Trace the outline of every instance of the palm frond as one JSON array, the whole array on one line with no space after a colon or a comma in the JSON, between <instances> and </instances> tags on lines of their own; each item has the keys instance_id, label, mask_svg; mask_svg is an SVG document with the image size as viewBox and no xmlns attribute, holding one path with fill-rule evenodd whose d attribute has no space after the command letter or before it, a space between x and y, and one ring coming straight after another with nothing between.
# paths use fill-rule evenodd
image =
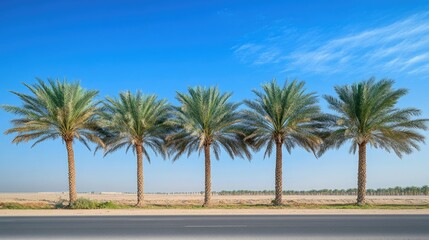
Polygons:
<instances>
[{"instance_id":1,"label":"palm frond","mask_svg":"<svg viewBox=\"0 0 429 240\"><path fill-rule=\"evenodd\" d=\"M189 156L192 152L196 152L200 153L206 144L212 146L216 159L219 158L221 148L227 152L230 157L247 157L249 160L251 156L247 146L244 142L245 133L245 129L242 124L242 116L238 110L240 104L228 102L233 94L229 93L221 93L216 87L204 88L199 86L194 88L189 88L187 94L178 92L176 97L181 105L173 109L173 117L167 122L171 127L171 133L167 136L167 141L175 160L185 153Z\"/></svg>"},{"instance_id":2,"label":"palm frond","mask_svg":"<svg viewBox=\"0 0 429 240\"><path fill-rule=\"evenodd\" d=\"M29 94L11 91L22 101L22 106L11 106L7 105L1 107L7 111L20 117L12 120L13 127L7 130L4 134L17 134L12 142L19 143L34 140L33 146L34 146L46 140L60 137L64 140L72 140L76 138L89 148L88 141L99 143L97 139L97 128L99 113L98 103L93 100L99 92L83 89L78 82L69 83L67 80L58 80L49 79L45 81L37 78L37 83L32 85L24 84L30 92Z\"/></svg>"},{"instance_id":3,"label":"palm frond","mask_svg":"<svg viewBox=\"0 0 429 240\"><path fill-rule=\"evenodd\" d=\"M157 100L156 95L143 95L139 90L135 95L128 91L120 94L118 99L107 97L102 109L101 125L105 132L102 136L102 142L106 145L105 153L107 154L115 151L123 147L127 147L126 151L131 148L135 149L136 145L143 145L143 153L146 159L151 160L147 150L151 149L155 154L159 154L165 158L167 154L165 139L170 127L165 124L170 116L170 107L166 100Z\"/></svg>"},{"instance_id":4,"label":"palm frond","mask_svg":"<svg viewBox=\"0 0 429 240\"><path fill-rule=\"evenodd\" d=\"M243 110L244 124L247 130L247 135L245 139L256 151L265 146L265 151L264 156L270 156L272 152L275 143L280 142L286 149L290 153L294 147L299 146L308 151L315 153L322 142L321 133L324 132L326 117L320 112L320 108L317 104L317 96L313 93L306 93L304 82L296 81L286 81L282 88L275 80L270 83L262 85L263 92L255 91L256 99L252 101L246 100L244 102L250 110Z\"/></svg>"},{"instance_id":5,"label":"palm frond","mask_svg":"<svg viewBox=\"0 0 429 240\"><path fill-rule=\"evenodd\" d=\"M404 153L408 154L412 152L412 149L419 149L418 143L424 142L424 136L417 132L417 130L427 130L427 123L428 119L413 119L421 114L420 110L413 108L398 109L396 106L398 100L409 92L405 89L393 89L394 81L389 79L384 79L377 82L373 77L371 79L350 85L340 86L335 87L338 98L331 96L325 96L325 99L328 103L331 109L336 112L336 115L330 115L326 122L331 131L325 138L319 155L328 149L333 148L338 148L346 142L351 142L350 152L355 153L357 149L357 145L365 142L376 148L381 148L388 151L392 151L401 158Z\"/></svg>"}]
</instances>

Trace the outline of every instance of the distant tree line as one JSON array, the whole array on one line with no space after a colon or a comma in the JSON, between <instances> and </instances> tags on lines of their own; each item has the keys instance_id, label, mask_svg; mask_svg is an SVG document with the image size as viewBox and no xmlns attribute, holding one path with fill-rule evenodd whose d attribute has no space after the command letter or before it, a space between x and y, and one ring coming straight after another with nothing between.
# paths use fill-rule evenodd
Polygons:
<instances>
[{"instance_id":1,"label":"distant tree line","mask_svg":"<svg viewBox=\"0 0 429 240\"><path fill-rule=\"evenodd\" d=\"M429 186L426 185L421 187L395 187L389 188L367 189L365 194L372 196L381 196L385 195L389 196L408 195L429 195ZM310 190L303 190L299 191L295 190L291 190L283 191L283 195L356 195L358 190L355 187L350 189L332 189ZM215 194L222 195L274 195L275 192L272 190L263 190L259 191L251 190L237 190L227 191L222 191L213 193Z\"/></svg>"},{"instance_id":2,"label":"distant tree line","mask_svg":"<svg viewBox=\"0 0 429 240\"><path fill-rule=\"evenodd\" d=\"M367 189L365 194L372 196L404 196L408 195L410 196L429 195L429 185L425 185L421 187L410 186L412 187L393 187L389 188ZM347 195L356 195L358 190L355 187L350 189L332 189L310 190L291 190L283 191L284 195ZM235 196L244 195L274 195L275 191L273 190L223 190L221 191L213 191L212 194L215 195ZM168 193L164 192L151 192L147 194L180 195L203 195L206 193L203 191L199 191L197 192L172 192ZM96 192L79 192L83 194L85 193L94 194L107 194L100 192ZM136 194L136 192L120 192L123 194Z\"/></svg>"}]
</instances>

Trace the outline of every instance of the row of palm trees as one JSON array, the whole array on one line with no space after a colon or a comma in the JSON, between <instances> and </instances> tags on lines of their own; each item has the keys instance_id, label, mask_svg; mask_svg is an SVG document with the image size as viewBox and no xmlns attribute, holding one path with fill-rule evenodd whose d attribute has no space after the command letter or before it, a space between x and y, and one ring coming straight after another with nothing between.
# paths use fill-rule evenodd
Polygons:
<instances>
[{"instance_id":1,"label":"row of palm trees","mask_svg":"<svg viewBox=\"0 0 429 240\"><path fill-rule=\"evenodd\" d=\"M78 141L89 148L89 141L96 144L96 150L103 150L105 155L122 148L131 149L137 154L137 206L144 206L143 157L150 161L150 150L155 154L159 154L165 158L170 156L176 161L181 155L204 152L205 162L205 193L204 206L209 206L211 202L211 153L218 160L222 149L232 158L237 157L251 159L251 150L258 151L264 148L266 157L276 152L275 183L275 205L282 205L282 175L283 147L290 153L296 146L320 156L330 148L338 148L347 142L351 143L350 152L359 154L357 204L361 205L365 204L366 183L366 149L368 145L394 152L400 157L420 148L418 144L424 142L424 137L418 130L427 130L427 119L416 119L422 113L416 108L397 108L397 101L408 92L404 89L393 89L394 81L386 79L378 81L372 78L355 84L334 87L338 96L323 96L333 113L329 114L321 112L316 94L305 89L305 83L301 81L288 81L282 86L275 81L262 85L262 91L254 90L255 99L244 101L246 108L240 110L240 103L230 102L231 93L222 93L215 87L199 87L189 88L187 93L178 92L176 98L180 104L172 107L166 100L159 100L156 95L145 95L140 92L135 93L127 92L120 93L118 98L107 97L104 101L96 101L98 91L84 89L76 82L70 83L65 80L38 80L35 85L24 84L30 92L29 94L12 91L22 102L21 106L4 105L3 109L18 116L10 122L14 125L4 134L16 134L13 143L34 141L33 146L48 139L61 139L65 143L68 154L69 184L69 201L72 205L77 199L75 180L75 169L73 144Z\"/></svg>"}]
</instances>

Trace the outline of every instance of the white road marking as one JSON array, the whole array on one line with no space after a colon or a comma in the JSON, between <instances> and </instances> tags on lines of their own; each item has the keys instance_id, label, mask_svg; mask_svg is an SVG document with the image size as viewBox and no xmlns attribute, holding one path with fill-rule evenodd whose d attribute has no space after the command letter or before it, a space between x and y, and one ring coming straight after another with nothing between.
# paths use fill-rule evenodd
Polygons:
<instances>
[{"instance_id":1,"label":"white road marking","mask_svg":"<svg viewBox=\"0 0 429 240\"><path fill-rule=\"evenodd\" d=\"M245 228L248 226L246 225L188 225L190 226L185 226L185 228Z\"/></svg>"}]
</instances>

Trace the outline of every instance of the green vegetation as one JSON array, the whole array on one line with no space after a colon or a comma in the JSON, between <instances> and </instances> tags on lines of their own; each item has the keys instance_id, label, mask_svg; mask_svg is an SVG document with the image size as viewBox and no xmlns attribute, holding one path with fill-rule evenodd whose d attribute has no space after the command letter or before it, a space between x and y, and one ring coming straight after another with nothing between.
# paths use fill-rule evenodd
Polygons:
<instances>
[{"instance_id":1,"label":"green vegetation","mask_svg":"<svg viewBox=\"0 0 429 240\"><path fill-rule=\"evenodd\" d=\"M17 210L36 209L85 209L83 210L92 209L169 209L203 209L207 208L206 206L196 205L158 205L160 204L153 205L147 204L142 207L120 204L112 202L99 202L80 198L75 201L73 205L64 205L60 208L56 205L45 204L19 203L0 203L0 210L13 209ZM211 205L209 209L384 209L389 210L412 209L429 209L429 205L405 205L389 204L377 205L367 204L362 206L354 204L336 204L328 205L306 204L289 204L287 203L282 205L260 204L251 205L245 204L223 205Z\"/></svg>"},{"instance_id":2,"label":"green vegetation","mask_svg":"<svg viewBox=\"0 0 429 240\"><path fill-rule=\"evenodd\" d=\"M117 203L111 201L107 201L107 202L98 203L97 208L100 209L120 209L131 208L131 206L121 204L117 204Z\"/></svg>"},{"instance_id":3,"label":"green vegetation","mask_svg":"<svg viewBox=\"0 0 429 240\"><path fill-rule=\"evenodd\" d=\"M429 209L429 205L398 205L394 204L390 205L374 205L368 204L361 206L354 204L340 204L324 205L302 204L286 204L280 205L263 204L253 205L242 204L232 205L211 205L209 209L386 209L390 210L409 209ZM147 205L141 209L205 209L206 207L199 205Z\"/></svg>"},{"instance_id":4,"label":"green vegetation","mask_svg":"<svg viewBox=\"0 0 429 240\"><path fill-rule=\"evenodd\" d=\"M98 207L98 203L94 201L87 199L83 198L79 198L68 207L71 209L97 209Z\"/></svg>"},{"instance_id":5,"label":"green vegetation","mask_svg":"<svg viewBox=\"0 0 429 240\"><path fill-rule=\"evenodd\" d=\"M429 186L426 185L421 187L399 187L389 188L369 189L365 190L367 195L376 196L384 196L407 195L429 195ZM357 188L351 189L326 189L318 190L296 191L291 190L283 191L283 194L288 195L357 195ZM215 194L222 195L274 195L276 191L270 190L264 190L260 191L250 190L233 190L231 191L225 191L215 192Z\"/></svg>"},{"instance_id":6,"label":"green vegetation","mask_svg":"<svg viewBox=\"0 0 429 240\"><path fill-rule=\"evenodd\" d=\"M73 209L117 209L130 208L130 206L115 203L111 201L105 202L99 202L88 199L83 198L79 198L72 204L71 205L66 207L66 208Z\"/></svg>"},{"instance_id":7,"label":"green vegetation","mask_svg":"<svg viewBox=\"0 0 429 240\"><path fill-rule=\"evenodd\" d=\"M79 198L71 204L63 204L65 203L64 199L54 204L38 203L20 203L10 202L0 203L0 209L58 209L122 209L131 208L131 206L116 203L111 201L105 202L99 202L88 199L83 198Z\"/></svg>"},{"instance_id":8,"label":"green vegetation","mask_svg":"<svg viewBox=\"0 0 429 240\"><path fill-rule=\"evenodd\" d=\"M0 210L3 209L24 209L22 210L29 209L51 209L54 207L48 204L32 203L26 203L24 204L12 202L0 202Z\"/></svg>"}]
</instances>

